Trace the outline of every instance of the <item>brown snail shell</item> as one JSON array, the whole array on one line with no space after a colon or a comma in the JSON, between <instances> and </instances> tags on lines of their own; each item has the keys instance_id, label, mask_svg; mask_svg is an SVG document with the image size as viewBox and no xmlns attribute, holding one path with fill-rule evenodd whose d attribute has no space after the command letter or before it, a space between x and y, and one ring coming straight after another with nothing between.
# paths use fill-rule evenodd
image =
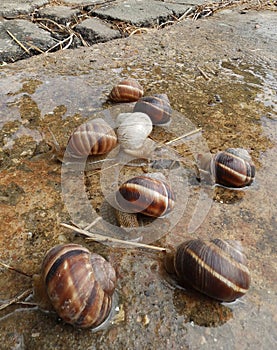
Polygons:
<instances>
[{"instance_id":1,"label":"brown snail shell","mask_svg":"<svg viewBox=\"0 0 277 350\"><path fill-rule=\"evenodd\" d=\"M108 262L100 255L92 253L83 246L75 244L56 245L47 253L42 264L42 268L41 277L44 282L48 296L53 307L57 313L65 322L81 328L95 327L103 323L110 313L112 305L112 296L115 288L116 276L115 271L109 262Z\"/></svg>"},{"instance_id":2,"label":"brown snail shell","mask_svg":"<svg viewBox=\"0 0 277 350\"><path fill-rule=\"evenodd\" d=\"M144 175L136 176L130 179L121 185L116 193L116 200L120 208L128 213L141 213L147 216L156 217L160 217L169 213L174 207L175 196L171 189L170 185L165 181Z\"/></svg>"},{"instance_id":3,"label":"brown snail shell","mask_svg":"<svg viewBox=\"0 0 277 350\"><path fill-rule=\"evenodd\" d=\"M68 141L67 150L71 156L76 157L83 157L91 155L100 155L105 154L112 150L117 144L117 137L114 131L104 120L100 118L89 120L89 121L79 126L73 133Z\"/></svg>"},{"instance_id":4,"label":"brown snail shell","mask_svg":"<svg viewBox=\"0 0 277 350\"><path fill-rule=\"evenodd\" d=\"M144 113L148 115L152 121L153 125L166 124L171 120L172 110L167 94L155 94L152 96L146 96L139 99L135 105L133 112L140 112Z\"/></svg>"},{"instance_id":5,"label":"brown snail shell","mask_svg":"<svg viewBox=\"0 0 277 350\"><path fill-rule=\"evenodd\" d=\"M132 102L136 101L143 96L143 89L136 79L130 78L129 78L122 81L115 86L113 88L109 96L110 100L114 101L115 102Z\"/></svg>"},{"instance_id":6,"label":"brown snail shell","mask_svg":"<svg viewBox=\"0 0 277 350\"><path fill-rule=\"evenodd\" d=\"M228 240L215 239L208 242L198 239L193 239L185 242L178 246L175 254L174 261L175 272L178 277L180 284L189 285L212 298L222 301L230 302L244 295L250 287L250 274L246 264L246 259L239 242Z\"/></svg>"},{"instance_id":7,"label":"brown snail shell","mask_svg":"<svg viewBox=\"0 0 277 350\"><path fill-rule=\"evenodd\" d=\"M228 187L239 188L251 185L254 179L255 175L255 167L251 160L249 153L245 150L240 148L229 148L225 151L222 151L213 156L210 167L211 167L211 174L213 175L215 182L220 185Z\"/></svg>"}]
</instances>

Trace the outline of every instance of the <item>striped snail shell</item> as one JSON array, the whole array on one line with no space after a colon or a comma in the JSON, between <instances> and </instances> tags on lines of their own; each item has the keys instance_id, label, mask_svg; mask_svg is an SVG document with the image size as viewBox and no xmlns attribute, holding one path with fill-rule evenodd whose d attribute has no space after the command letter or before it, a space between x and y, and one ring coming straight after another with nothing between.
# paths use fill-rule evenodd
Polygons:
<instances>
[{"instance_id":1,"label":"striped snail shell","mask_svg":"<svg viewBox=\"0 0 277 350\"><path fill-rule=\"evenodd\" d=\"M174 261L175 271L181 284L185 285L189 285L212 298L222 301L230 302L244 295L250 287L250 274L246 264L246 259L239 242L228 240L215 239L208 242L198 239L193 239L185 242L178 246L175 255Z\"/></svg>"},{"instance_id":2,"label":"striped snail shell","mask_svg":"<svg viewBox=\"0 0 277 350\"><path fill-rule=\"evenodd\" d=\"M166 181L145 175L140 176L136 176L128 180L120 186L116 194L116 200L121 210L122 210L128 213L141 213L147 216L156 217L161 217L169 213L174 208L175 196L171 189L170 185Z\"/></svg>"},{"instance_id":3,"label":"striped snail shell","mask_svg":"<svg viewBox=\"0 0 277 350\"><path fill-rule=\"evenodd\" d=\"M142 113L120 113L117 118L116 123L118 127L117 130L118 141L123 149L128 153L128 150L138 150L144 145L145 141L151 132L153 127L151 120L146 114Z\"/></svg>"},{"instance_id":4,"label":"striped snail shell","mask_svg":"<svg viewBox=\"0 0 277 350\"><path fill-rule=\"evenodd\" d=\"M139 84L137 80L130 78L129 78L122 81L115 86L113 88L109 96L110 100L114 101L115 102L132 102L136 101L143 96L143 89L141 85Z\"/></svg>"},{"instance_id":5,"label":"striped snail shell","mask_svg":"<svg viewBox=\"0 0 277 350\"><path fill-rule=\"evenodd\" d=\"M155 94L152 96L147 96L140 98L137 102L134 107L134 112L142 112L147 114L151 118L153 125L166 124L171 120L172 110L167 94Z\"/></svg>"},{"instance_id":6,"label":"striped snail shell","mask_svg":"<svg viewBox=\"0 0 277 350\"><path fill-rule=\"evenodd\" d=\"M115 288L116 276L115 271L111 265L102 256L92 253L81 245L73 244L56 245L48 252L43 261L41 275L45 285L48 296L53 307L57 313L65 322L81 328L95 327L103 323L110 313L112 305L112 296Z\"/></svg>"},{"instance_id":7,"label":"striped snail shell","mask_svg":"<svg viewBox=\"0 0 277 350\"><path fill-rule=\"evenodd\" d=\"M71 156L76 157L82 157L92 155L101 155L109 152L116 146L117 142L117 137L114 131L104 120L100 118L89 120L89 121L77 127L70 137L67 146L67 150Z\"/></svg>"},{"instance_id":8,"label":"striped snail shell","mask_svg":"<svg viewBox=\"0 0 277 350\"><path fill-rule=\"evenodd\" d=\"M213 156L210 164L211 172L217 184L228 187L239 188L251 185L254 179L255 175L255 167L252 162L249 154L246 149L238 148L229 148L225 151L219 152Z\"/></svg>"}]
</instances>

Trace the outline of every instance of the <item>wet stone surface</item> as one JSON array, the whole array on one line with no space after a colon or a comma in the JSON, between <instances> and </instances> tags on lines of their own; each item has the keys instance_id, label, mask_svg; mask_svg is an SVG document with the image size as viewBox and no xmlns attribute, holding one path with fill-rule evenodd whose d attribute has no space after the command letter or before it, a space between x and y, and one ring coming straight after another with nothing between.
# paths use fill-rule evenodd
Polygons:
<instances>
[{"instance_id":1,"label":"wet stone surface","mask_svg":"<svg viewBox=\"0 0 277 350\"><path fill-rule=\"evenodd\" d=\"M62 322L55 313L44 312L35 306L13 305L0 312L0 349L123 349L273 349L276 342L276 223L277 196L275 191L277 170L276 165L277 132L276 123L276 15L270 11L247 11L242 7L217 13L214 17L196 21L186 20L163 30L152 30L144 35L98 44L91 48L81 48L35 57L1 67L0 94L1 111L0 150L1 173L0 188L1 223L0 248L1 261L31 274L38 273L43 257L48 249L58 243L72 242L81 244L106 257L116 269L118 278L115 318L107 328L95 334L88 330L78 330ZM239 240L244 247L252 280L250 289L243 298L232 304L222 303L209 299L190 289L180 289L164 267L164 255L148 250L104 245L87 241L82 237L61 226L60 222L82 221L89 224L100 211L103 200L103 190L114 190L118 184L114 168L99 172L92 170L78 173L81 186L76 190L74 172L67 173L52 151L53 141L49 128L61 146L65 146L72 131L89 118L105 116L111 123L118 112L132 109L132 105L113 105L106 100L114 84L128 76L138 79L143 86L146 95L166 92L174 110L172 121L169 127L155 127L151 136L157 142L163 144L201 126L203 132L170 145L170 150L183 156L182 167L176 167L168 174L175 180L172 185L184 184L176 190L177 200L173 213L151 229L151 237L159 237L153 244L173 249L183 240L199 237L203 239L223 238ZM212 186L208 183L198 182L194 171L197 155L208 150L213 153L229 147L244 147L250 152L257 169L256 179L251 187L237 191ZM32 280L0 266L0 302L4 302L32 286ZM149 165L142 167L124 167L120 172L119 183L136 174L151 171ZM112 235L108 228L100 223L94 229ZM175 216L174 228L167 226ZM90 214L87 210L91 204L95 210ZM28 301L38 301L31 296Z\"/></svg>"}]
</instances>

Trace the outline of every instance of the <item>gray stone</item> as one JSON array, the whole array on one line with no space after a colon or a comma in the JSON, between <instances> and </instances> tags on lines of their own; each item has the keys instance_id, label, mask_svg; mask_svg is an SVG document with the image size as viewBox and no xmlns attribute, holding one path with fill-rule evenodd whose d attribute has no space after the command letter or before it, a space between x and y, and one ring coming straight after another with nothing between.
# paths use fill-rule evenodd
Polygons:
<instances>
[{"instance_id":1,"label":"gray stone","mask_svg":"<svg viewBox=\"0 0 277 350\"><path fill-rule=\"evenodd\" d=\"M58 42L51 37L50 33L40 28L35 24L29 21L21 19L14 19L0 22L0 45L1 49L0 54L0 62L13 62L19 59L26 58L32 56L34 52L39 53L34 47L38 48L39 50L44 51L54 46ZM29 52L29 53L25 50L9 35L7 31L9 31Z\"/></svg>"},{"instance_id":2,"label":"gray stone","mask_svg":"<svg viewBox=\"0 0 277 350\"><path fill-rule=\"evenodd\" d=\"M75 17L76 19L79 13L80 15L80 10L76 9L71 9L70 7L62 6L50 6L52 7L47 7L40 10L39 11L40 16L48 18L58 23L64 24L65 25L70 22L74 20Z\"/></svg>"},{"instance_id":3,"label":"gray stone","mask_svg":"<svg viewBox=\"0 0 277 350\"><path fill-rule=\"evenodd\" d=\"M107 2L111 2L111 0L110 1L98 0L90 0L92 1L86 0L63 0L63 3L71 5L86 6L100 4Z\"/></svg>"},{"instance_id":4,"label":"gray stone","mask_svg":"<svg viewBox=\"0 0 277 350\"><path fill-rule=\"evenodd\" d=\"M168 19L173 15L178 17L182 15L187 10L188 6L184 5L167 3L162 2L153 0L144 0L140 1L136 0L128 0L113 6L98 9L92 12L93 14L101 17L114 20L118 20L130 23L137 26L145 26L159 23Z\"/></svg>"},{"instance_id":5,"label":"gray stone","mask_svg":"<svg viewBox=\"0 0 277 350\"><path fill-rule=\"evenodd\" d=\"M1 0L0 12L0 16L2 16L6 18L9 18L17 16L21 14L29 14L34 10L49 3L51 1L47 0L26 0L22 1L18 0Z\"/></svg>"},{"instance_id":6,"label":"gray stone","mask_svg":"<svg viewBox=\"0 0 277 350\"><path fill-rule=\"evenodd\" d=\"M101 20L97 18L88 18L81 23L75 27L75 30L81 34L85 40L89 42L91 44L99 42L103 42L117 38L121 37L121 33L117 30L111 29L110 25L107 24Z\"/></svg>"},{"instance_id":7,"label":"gray stone","mask_svg":"<svg viewBox=\"0 0 277 350\"><path fill-rule=\"evenodd\" d=\"M207 4L208 2L205 0L167 0L163 1L166 3L177 4L181 4L190 6L201 5L205 3ZM218 2L221 0L212 0L214 1L210 1L213 2Z\"/></svg>"}]
</instances>

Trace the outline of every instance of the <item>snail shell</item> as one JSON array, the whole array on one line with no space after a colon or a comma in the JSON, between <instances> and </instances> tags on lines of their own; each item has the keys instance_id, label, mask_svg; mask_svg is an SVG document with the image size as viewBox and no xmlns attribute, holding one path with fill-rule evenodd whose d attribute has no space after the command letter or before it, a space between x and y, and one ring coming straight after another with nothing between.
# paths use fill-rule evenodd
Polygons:
<instances>
[{"instance_id":1,"label":"snail shell","mask_svg":"<svg viewBox=\"0 0 277 350\"><path fill-rule=\"evenodd\" d=\"M92 155L101 155L109 152L116 146L117 142L117 137L114 131L104 120L100 118L96 118L89 121L79 126L73 133L70 138L67 146L67 150L71 156L76 157L82 157Z\"/></svg>"},{"instance_id":2,"label":"snail shell","mask_svg":"<svg viewBox=\"0 0 277 350\"><path fill-rule=\"evenodd\" d=\"M226 187L230 187L239 188L251 185L254 179L255 175L255 167L252 162L249 154L246 150L239 148L229 148L225 151L219 152L212 158L210 168L211 166L211 173L214 178L216 183Z\"/></svg>"},{"instance_id":3,"label":"snail shell","mask_svg":"<svg viewBox=\"0 0 277 350\"><path fill-rule=\"evenodd\" d=\"M170 185L165 181L144 175L137 176L130 179L121 185L116 193L116 200L120 208L128 213L141 213L147 216L156 217L161 217L169 213L174 208L175 196L171 189Z\"/></svg>"},{"instance_id":4,"label":"snail shell","mask_svg":"<svg viewBox=\"0 0 277 350\"><path fill-rule=\"evenodd\" d=\"M137 102L134 107L134 112L141 112L145 113L149 116L152 121L153 125L165 124L169 122L171 118L172 113L172 109L167 95L165 94L155 94L152 96L148 96L140 98Z\"/></svg>"},{"instance_id":5,"label":"snail shell","mask_svg":"<svg viewBox=\"0 0 277 350\"><path fill-rule=\"evenodd\" d=\"M116 123L118 126L117 132L118 140L122 148L127 152L130 150L137 150L144 146L145 141L151 132L153 127L151 120L146 114L142 113L122 113L118 115Z\"/></svg>"},{"instance_id":6,"label":"snail shell","mask_svg":"<svg viewBox=\"0 0 277 350\"><path fill-rule=\"evenodd\" d=\"M74 244L65 244L53 247L46 255L42 264L42 271L41 275L45 285L48 296L53 307L58 314L65 322L81 328L95 327L101 324L109 316L112 305L112 296L115 288L116 276L115 271L111 265L102 256L92 253L87 249L80 245Z\"/></svg>"},{"instance_id":7,"label":"snail shell","mask_svg":"<svg viewBox=\"0 0 277 350\"><path fill-rule=\"evenodd\" d=\"M180 283L184 285L188 284L203 293L217 300L229 302L234 300L244 295L250 287L250 276L248 268L246 266L246 260L245 256L242 252L242 248L239 242L228 240L215 239L209 242L198 239L194 239L185 242L178 246L175 255L174 261L175 271L179 279Z\"/></svg>"},{"instance_id":8,"label":"snail shell","mask_svg":"<svg viewBox=\"0 0 277 350\"><path fill-rule=\"evenodd\" d=\"M141 85L139 84L137 80L130 78L129 78L122 81L115 86L110 93L109 97L112 101L117 102L132 102L136 101L143 96L143 89Z\"/></svg>"}]
</instances>

